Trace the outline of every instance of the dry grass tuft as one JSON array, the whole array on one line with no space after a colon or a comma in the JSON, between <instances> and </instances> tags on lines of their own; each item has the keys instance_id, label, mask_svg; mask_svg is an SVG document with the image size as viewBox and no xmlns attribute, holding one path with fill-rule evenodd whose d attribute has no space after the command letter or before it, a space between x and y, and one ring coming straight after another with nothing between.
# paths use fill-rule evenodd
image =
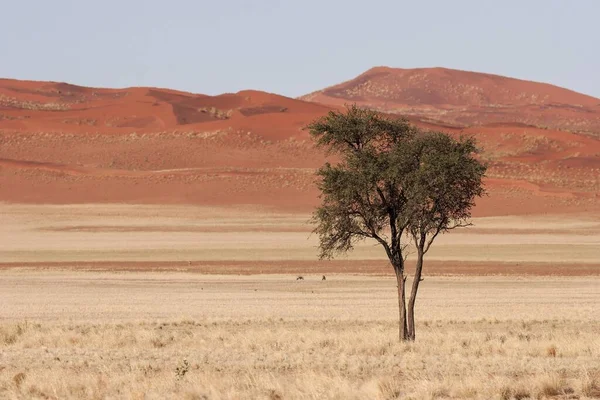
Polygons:
<instances>
[{"instance_id":1,"label":"dry grass tuft","mask_svg":"<svg viewBox=\"0 0 600 400\"><path fill-rule=\"evenodd\" d=\"M268 396L269 400L283 400L283 395L276 390L272 389L270 390L269 391Z\"/></svg>"},{"instance_id":2,"label":"dry grass tuft","mask_svg":"<svg viewBox=\"0 0 600 400\"><path fill-rule=\"evenodd\" d=\"M23 382L26 378L26 374L24 372L20 372L15 375L12 377L13 382L17 388L18 389L20 389Z\"/></svg>"},{"instance_id":3,"label":"dry grass tuft","mask_svg":"<svg viewBox=\"0 0 600 400\"><path fill-rule=\"evenodd\" d=\"M573 395L575 391L569 385L566 378L563 374L556 374L542 379L539 383L539 391L540 397L545 398L552 398L560 396L564 398L570 395Z\"/></svg>"},{"instance_id":4,"label":"dry grass tuft","mask_svg":"<svg viewBox=\"0 0 600 400\"><path fill-rule=\"evenodd\" d=\"M595 374L596 375L591 375L587 372L584 376L582 384L582 389L581 391L584 396L594 399L600 399L600 371Z\"/></svg>"},{"instance_id":5,"label":"dry grass tuft","mask_svg":"<svg viewBox=\"0 0 600 400\"><path fill-rule=\"evenodd\" d=\"M522 400L530 398L530 392L528 389L521 386L516 387L503 387L500 391L500 396L502 400Z\"/></svg>"},{"instance_id":6,"label":"dry grass tuft","mask_svg":"<svg viewBox=\"0 0 600 400\"><path fill-rule=\"evenodd\" d=\"M397 399L401 397L403 385L399 377L395 376L396 377L388 377L384 378L379 381L378 386L382 399L387 400Z\"/></svg>"}]
</instances>

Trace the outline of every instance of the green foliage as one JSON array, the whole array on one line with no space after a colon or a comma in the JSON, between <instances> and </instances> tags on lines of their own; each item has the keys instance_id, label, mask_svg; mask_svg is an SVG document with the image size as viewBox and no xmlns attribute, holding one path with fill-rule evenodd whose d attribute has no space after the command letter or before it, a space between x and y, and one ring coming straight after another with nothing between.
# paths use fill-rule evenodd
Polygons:
<instances>
[{"instance_id":1,"label":"green foliage","mask_svg":"<svg viewBox=\"0 0 600 400\"><path fill-rule=\"evenodd\" d=\"M385 249L393 265L398 266L402 264L405 245L404 234L414 241L424 254L438 234L468 224L475 198L485 193L481 182L487 168L474 156L478 151L474 138L454 138L444 133L423 131L402 118L389 118L372 111L352 106L345 112L332 112L307 126L317 144L340 158L336 164L327 163L317 171L322 202L314 213L315 231L320 237L320 258L331 258L338 253L349 251L357 241L369 238L377 240Z\"/></svg>"},{"instance_id":2,"label":"green foliage","mask_svg":"<svg viewBox=\"0 0 600 400\"><path fill-rule=\"evenodd\" d=\"M371 110L359 108L355 104L347 109L346 114L332 111L326 116L313 122L307 126L318 146L327 148L330 153L346 153L350 151L359 151L369 148L376 148L380 145L392 144L397 142L408 135L416 133L416 129L404 118L392 119L381 118L377 112Z\"/></svg>"}]
</instances>

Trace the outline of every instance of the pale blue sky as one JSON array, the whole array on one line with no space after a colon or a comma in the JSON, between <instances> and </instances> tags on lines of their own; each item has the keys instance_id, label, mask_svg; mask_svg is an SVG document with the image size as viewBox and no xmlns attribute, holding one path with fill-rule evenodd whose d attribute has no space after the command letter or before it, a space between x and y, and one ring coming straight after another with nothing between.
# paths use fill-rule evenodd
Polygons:
<instances>
[{"instance_id":1,"label":"pale blue sky","mask_svg":"<svg viewBox=\"0 0 600 400\"><path fill-rule=\"evenodd\" d=\"M373 66L384 65L403 68L439 66L492 73L550 83L600 97L600 0L371 0L367 1L339 0L209 0L0 0L0 77L60 81L99 87L156 86L209 94L255 89L297 96L352 78Z\"/></svg>"}]
</instances>

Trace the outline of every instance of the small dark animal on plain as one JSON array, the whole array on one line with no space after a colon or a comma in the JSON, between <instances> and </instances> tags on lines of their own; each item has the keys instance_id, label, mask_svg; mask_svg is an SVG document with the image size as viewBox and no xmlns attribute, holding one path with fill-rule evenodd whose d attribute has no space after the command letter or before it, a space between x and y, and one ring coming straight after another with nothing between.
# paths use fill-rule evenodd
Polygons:
<instances>
[{"instance_id":1,"label":"small dark animal on plain","mask_svg":"<svg viewBox=\"0 0 600 400\"><path fill-rule=\"evenodd\" d=\"M303 276L299 276L295 279L298 280L304 280Z\"/></svg>"},{"instance_id":2,"label":"small dark animal on plain","mask_svg":"<svg viewBox=\"0 0 600 400\"><path fill-rule=\"evenodd\" d=\"M325 281L326 280L326 276L324 274L322 277L322 281Z\"/></svg>"}]
</instances>

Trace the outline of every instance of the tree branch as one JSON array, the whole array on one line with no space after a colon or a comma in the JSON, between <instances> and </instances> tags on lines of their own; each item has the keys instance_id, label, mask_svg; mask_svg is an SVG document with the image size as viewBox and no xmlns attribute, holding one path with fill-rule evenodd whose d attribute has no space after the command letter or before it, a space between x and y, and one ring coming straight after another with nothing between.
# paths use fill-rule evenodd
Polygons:
<instances>
[{"instance_id":1,"label":"tree branch","mask_svg":"<svg viewBox=\"0 0 600 400\"><path fill-rule=\"evenodd\" d=\"M438 226L438 227L432 237L428 240L426 245L425 245L423 250L423 254L426 254L434 240L442 230L441 227Z\"/></svg>"}]
</instances>

